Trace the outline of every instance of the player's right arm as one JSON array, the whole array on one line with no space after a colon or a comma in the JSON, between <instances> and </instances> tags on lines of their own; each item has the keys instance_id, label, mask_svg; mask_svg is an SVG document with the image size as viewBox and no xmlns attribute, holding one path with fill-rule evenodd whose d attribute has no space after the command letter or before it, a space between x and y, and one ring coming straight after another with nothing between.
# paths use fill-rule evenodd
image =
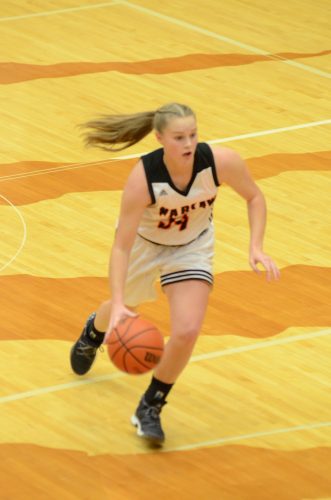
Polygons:
<instances>
[{"instance_id":1,"label":"player's right arm","mask_svg":"<svg viewBox=\"0 0 331 500\"><path fill-rule=\"evenodd\" d=\"M130 254L137 232L138 226L144 210L151 202L149 191L142 161L139 161L133 169L129 176L123 191L119 218L111 253L109 267L109 274L112 304L110 321L107 333L107 335L123 316L131 315L132 313L124 306L124 291L128 268Z\"/></svg>"}]
</instances>

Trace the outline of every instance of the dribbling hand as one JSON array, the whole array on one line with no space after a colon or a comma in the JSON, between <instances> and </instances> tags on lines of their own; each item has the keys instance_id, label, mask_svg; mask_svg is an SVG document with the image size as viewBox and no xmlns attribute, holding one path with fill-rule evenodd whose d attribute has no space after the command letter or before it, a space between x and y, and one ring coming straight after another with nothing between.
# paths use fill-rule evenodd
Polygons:
<instances>
[{"instance_id":1,"label":"dribbling hand","mask_svg":"<svg viewBox=\"0 0 331 500\"><path fill-rule=\"evenodd\" d=\"M112 331L120 321L129 316L130 317L134 317L138 314L123 305L113 305L111 311L111 313L109 325L106 332L103 343L106 344L110 335Z\"/></svg>"}]
</instances>

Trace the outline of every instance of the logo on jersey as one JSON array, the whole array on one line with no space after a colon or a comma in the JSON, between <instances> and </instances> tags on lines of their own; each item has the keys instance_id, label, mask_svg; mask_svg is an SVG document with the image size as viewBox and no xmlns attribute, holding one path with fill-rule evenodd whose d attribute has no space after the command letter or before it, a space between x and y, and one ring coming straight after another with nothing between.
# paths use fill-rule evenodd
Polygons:
<instances>
[{"instance_id":1,"label":"logo on jersey","mask_svg":"<svg viewBox=\"0 0 331 500\"><path fill-rule=\"evenodd\" d=\"M215 202L216 196L212 198L205 201L194 203L190 205L185 205L178 209L169 209L165 207L161 207L159 213L160 217L165 216L169 217L165 220L159 220L158 228L164 229L168 229L175 225L179 226L179 231L185 230L188 224L189 218L189 212L195 210L199 208L206 208L210 207Z\"/></svg>"}]
</instances>

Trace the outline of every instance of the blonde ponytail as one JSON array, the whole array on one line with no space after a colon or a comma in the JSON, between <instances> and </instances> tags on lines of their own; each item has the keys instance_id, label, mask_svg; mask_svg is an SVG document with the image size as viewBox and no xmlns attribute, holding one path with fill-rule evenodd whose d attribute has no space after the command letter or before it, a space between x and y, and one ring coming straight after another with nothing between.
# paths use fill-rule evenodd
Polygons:
<instances>
[{"instance_id":1,"label":"blonde ponytail","mask_svg":"<svg viewBox=\"0 0 331 500\"><path fill-rule=\"evenodd\" d=\"M153 130L153 121L155 112L143 112L130 115L108 115L102 116L98 119L87 122L82 126L93 130L86 133L85 138L85 144L88 146L93 146L110 151L119 151L127 148L138 142ZM119 143L120 147L113 147Z\"/></svg>"},{"instance_id":2,"label":"blonde ponytail","mask_svg":"<svg viewBox=\"0 0 331 500\"><path fill-rule=\"evenodd\" d=\"M171 119L176 117L195 116L193 111L187 106L176 103L172 103L164 106L155 111L142 112L129 115L105 115L97 119L87 122L81 126L90 130L85 135L85 144L88 146L94 146L109 151L119 151L128 148L141 140L154 129L161 133ZM118 147L113 147L117 145L121 145Z\"/></svg>"}]
</instances>

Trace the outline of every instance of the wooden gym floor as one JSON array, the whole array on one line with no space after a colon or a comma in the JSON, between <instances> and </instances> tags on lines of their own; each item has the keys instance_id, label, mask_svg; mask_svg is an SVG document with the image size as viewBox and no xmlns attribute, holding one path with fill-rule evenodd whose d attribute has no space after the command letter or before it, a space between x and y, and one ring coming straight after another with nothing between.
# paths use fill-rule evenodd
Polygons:
<instances>
[{"instance_id":1,"label":"wooden gym floor","mask_svg":"<svg viewBox=\"0 0 331 500\"><path fill-rule=\"evenodd\" d=\"M331 159L330 142L330 1L284 0L277 2L257 0L171 0L167 2L144 0L98 2L94 0L2 0L0 8L1 43L0 48L1 121L0 182L1 383L0 470L0 499L126 500L171 499L295 500L331 498L330 287L331 283L330 230ZM103 352L89 374L79 379L69 370L68 353L87 316L108 293L107 265L123 182L139 154L157 146L153 134L129 150L113 155L83 147L77 125L100 113L124 113L153 109L171 100L187 103L198 113L200 140L235 148L245 159L268 201L269 215L265 249L281 267L282 281L270 284L250 271L247 261L248 231L245 203L225 186L220 189L215 209L216 236L215 285L205 323L191 362L177 383L162 416L168 440L161 451L149 450L136 436L128 421L151 375L131 377L116 371ZM141 312L168 334L167 306L160 290L157 302L141 306Z\"/></svg>"}]
</instances>

